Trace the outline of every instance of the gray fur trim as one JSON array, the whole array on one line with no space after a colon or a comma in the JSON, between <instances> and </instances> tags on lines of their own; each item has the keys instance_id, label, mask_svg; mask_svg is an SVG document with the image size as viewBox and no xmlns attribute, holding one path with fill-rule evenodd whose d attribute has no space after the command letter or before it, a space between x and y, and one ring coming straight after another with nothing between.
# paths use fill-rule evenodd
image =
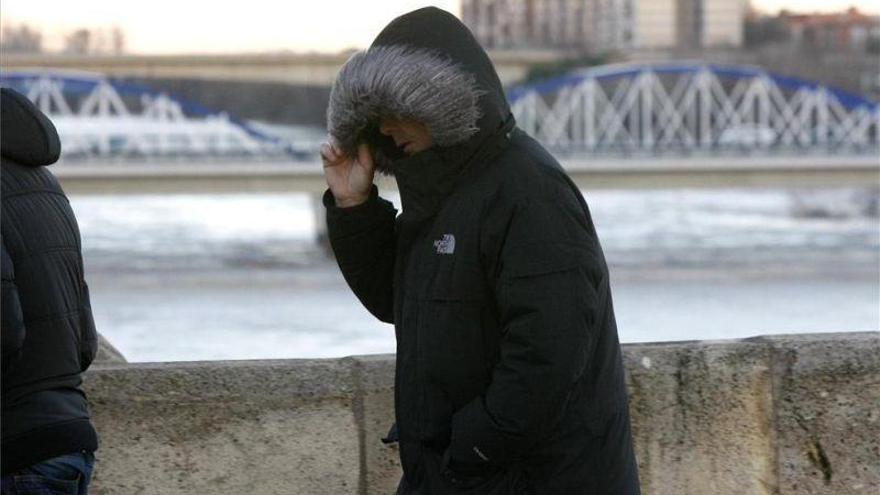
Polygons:
<instances>
[{"instance_id":1,"label":"gray fur trim","mask_svg":"<svg viewBox=\"0 0 880 495\"><path fill-rule=\"evenodd\" d=\"M426 125L436 146L450 146L464 142L478 131L477 122L482 115L477 100L486 92L479 89L475 77L446 57L423 49L416 49L403 46L377 46L353 55L340 70L332 89L327 113L328 131L337 141L343 152L352 155L356 152L357 141L362 131L370 124L377 124L382 117L409 118Z\"/></svg>"}]
</instances>

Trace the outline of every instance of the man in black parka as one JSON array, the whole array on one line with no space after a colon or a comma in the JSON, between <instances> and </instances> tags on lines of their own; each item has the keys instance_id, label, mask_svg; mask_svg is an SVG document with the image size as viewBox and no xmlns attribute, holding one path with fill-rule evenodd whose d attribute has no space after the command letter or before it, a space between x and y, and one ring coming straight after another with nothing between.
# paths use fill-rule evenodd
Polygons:
<instances>
[{"instance_id":1,"label":"man in black parka","mask_svg":"<svg viewBox=\"0 0 880 495\"><path fill-rule=\"evenodd\" d=\"M382 31L368 50L354 55L340 71L331 94L327 120L332 142L321 147L329 189L325 196L329 237L344 277L359 299L376 317L395 326L397 349L395 385L396 426L404 475L398 494L492 493L630 495L640 491L632 443L623 370L605 260L585 201L560 166L539 144L516 128L501 85L489 58L464 25L447 12L427 7L397 18ZM372 180L375 169L395 176L401 195L402 215L379 196Z\"/></svg>"},{"instance_id":2,"label":"man in black parka","mask_svg":"<svg viewBox=\"0 0 880 495\"><path fill-rule=\"evenodd\" d=\"M81 374L90 365L97 351L97 335L92 316L87 286L84 280L80 236L74 213L57 180L45 167L59 159L60 141L52 123L25 97L4 87L0 92L0 178L2 182L2 335L2 415L0 419L0 438L3 494L58 493L86 494L97 447L97 435L91 422L86 399L81 389Z\"/></svg>"}]
</instances>

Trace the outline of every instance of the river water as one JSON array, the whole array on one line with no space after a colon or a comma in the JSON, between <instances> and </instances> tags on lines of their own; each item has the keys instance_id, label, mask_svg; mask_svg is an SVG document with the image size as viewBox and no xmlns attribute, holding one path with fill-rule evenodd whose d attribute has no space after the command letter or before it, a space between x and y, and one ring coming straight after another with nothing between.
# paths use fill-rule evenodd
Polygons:
<instances>
[{"instance_id":1,"label":"river water","mask_svg":"<svg viewBox=\"0 0 880 495\"><path fill-rule=\"evenodd\" d=\"M316 243L312 197L293 194L144 195L140 196L70 196L82 232L86 270L98 329L132 361L329 357L394 351L393 328L371 318L349 291L335 265ZM735 338L774 333L879 330L880 321L880 222L870 211L878 193L854 189L798 190L765 189L745 190L705 190L600 191L585 193L609 262L620 338L624 342Z\"/></svg>"}]
</instances>

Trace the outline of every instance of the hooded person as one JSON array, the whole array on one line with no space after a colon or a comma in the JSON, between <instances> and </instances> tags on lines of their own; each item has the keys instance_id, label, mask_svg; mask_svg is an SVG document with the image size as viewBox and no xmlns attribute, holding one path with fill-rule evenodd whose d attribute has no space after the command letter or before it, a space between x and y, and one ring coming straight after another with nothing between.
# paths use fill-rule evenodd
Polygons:
<instances>
[{"instance_id":1,"label":"hooded person","mask_svg":"<svg viewBox=\"0 0 880 495\"><path fill-rule=\"evenodd\" d=\"M324 197L330 242L347 283L366 308L381 321L394 324L397 343L395 382L396 426L388 435L398 442L403 473L398 494L639 494L638 474L632 444L623 369L606 263L585 201L557 162L535 141L516 128L500 81L487 55L460 20L441 10L426 7L391 21L366 51L354 55L341 69L331 92L327 124L332 143L321 147L329 189ZM403 204L400 216L372 183L375 169L395 177Z\"/></svg>"},{"instance_id":2,"label":"hooded person","mask_svg":"<svg viewBox=\"0 0 880 495\"><path fill-rule=\"evenodd\" d=\"M0 421L0 462L2 466L1 494L60 493L87 494L97 443L97 435L90 419L86 397L81 389L81 373L89 367L97 351L97 335L90 307L88 288L84 280L80 235L73 211L57 180L47 169L60 156L60 141L52 123L25 96L3 87L0 91L0 164L2 184L2 400L2 417Z\"/></svg>"}]
</instances>

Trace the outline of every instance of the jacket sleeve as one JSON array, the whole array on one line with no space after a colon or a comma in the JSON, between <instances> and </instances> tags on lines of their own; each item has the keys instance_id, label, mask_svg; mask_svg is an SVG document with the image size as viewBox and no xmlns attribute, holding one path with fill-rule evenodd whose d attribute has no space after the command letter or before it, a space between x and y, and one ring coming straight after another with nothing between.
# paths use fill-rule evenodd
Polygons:
<instances>
[{"instance_id":1,"label":"jacket sleeve","mask_svg":"<svg viewBox=\"0 0 880 495\"><path fill-rule=\"evenodd\" d=\"M3 243L2 252L2 305L0 311L2 315L2 360L2 369L4 373L9 370L12 363L23 347L26 334L23 318L23 314L15 281L13 262Z\"/></svg>"},{"instance_id":2,"label":"jacket sleeve","mask_svg":"<svg viewBox=\"0 0 880 495\"><path fill-rule=\"evenodd\" d=\"M82 298L80 312L80 363L81 371L87 370L94 360L97 355L98 347L98 336L91 306L89 290L88 284L84 281L82 283Z\"/></svg>"},{"instance_id":3,"label":"jacket sleeve","mask_svg":"<svg viewBox=\"0 0 880 495\"><path fill-rule=\"evenodd\" d=\"M575 384L583 374L594 346L598 294L594 284L597 262L591 253L595 242L583 208L572 196L558 200L525 200L513 209L497 255L495 286L495 297L502 328L499 361L493 370L490 384L486 391L456 412L453 417L451 444L446 454L447 460L462 467L482 464L503 466L527 451L554 429L565 412L567 402Z\"/></svg>"},{"instance_id":4,"label":"jacket sleeve","mask_svg":"<svg viewBox=\"0 0 880 495\"><path fill-rule=\"evenodd\" d=\"M324 195L323 202L327 210L327 224L329 240L344 278L363 305L378 319L387 323L393 323L393 278L395 254L395 227L396 211L391 203L379 197L377 187L373 186L368 200L363 204L348 208L338 208L329 190Z\"/></svg>"}]
</instances>

